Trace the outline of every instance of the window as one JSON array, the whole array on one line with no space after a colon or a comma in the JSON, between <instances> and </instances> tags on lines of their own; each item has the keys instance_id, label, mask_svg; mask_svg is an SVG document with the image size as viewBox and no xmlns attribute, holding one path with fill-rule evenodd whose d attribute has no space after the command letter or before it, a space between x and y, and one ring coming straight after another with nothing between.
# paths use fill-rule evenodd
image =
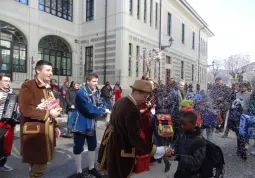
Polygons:
<instances>
[{"instance_id":1,"label":"window","mask_svg":"<svg viewBox=\"0 0 255 178\"><path fill-rule=\"evenodd\" d=\"M166 62L167 64L171 64L171 57L170 56L166 56Z\"/></svg>"},{"instance_id":2,"label":"window","mask_svg":"<svg viewBox=\"0 0 255 178\"><path fill-rule=\"evenodd\" d=\"M194 81L194 65L192 63L192 81Z\"/></svg>"},{"instance_id":3,"label":"window","mask_svg":"<svg viewBox=\"0 0 255 178\"><path fill-rule=\"evenodd\" d=\"M70 46L68 45L66 41L61 38L57 36L51 35L44 37L40 40L39 45L38 60L44 60L48 61L52 63L53 73L53 75L70 76L72 75L72 54Z\"/></svg>"},{"instance_id":4,"label":"window","mask_svg":"<svg viewBox=\"0 0 255 178\"><path fill-rule=\"evenodd\" d=\"M93 46L89 46L91 47L86 47L85 50L85 71L84 73L86 77L88 75L86 74L93 72Z\"/></svg>"},{"instance_id":5,"label":"window","mask_svg":"<svg viewBox=\"0 0 255 178\"><path fill-rule=\"evenodd\" d=\"M195 49L195 32L193 32L192 37L192 49Z\"/></svg>"},{"instance_id":6,"label":"window","mask_svg":"<svg viewBox=\"0 0 255 178\"><path fill-rule=\"evenodd\" d=\"M184 61L181 61L181 79L184 79Z\"/></svg>"},{"instance_id":7,"label":"window","mask_svg":"<svg viewBox=\"0 0 255 178\"><path fill-rule=\"evenodd\" d=\"M182 42L184 45L185 41L185 24L182 23Z\"/></svg>"},{"instance_id":8,"label":"window","mask_svg":"<svg viewBox=\"0 0 255 178\"><path fill-rule=\"evenodd\" d=\"M140 0L137 0L137 19L140 19Z\"/></svg>"},{"instance_id":9,"label":"window","mask_svg":"<svg viewBox=\"0 0 255 178\"><path fill-rule=\"evenodd\" d=\"M171 77L171 70L170 69L166 69L166 84L168 82Z\"/></svg>"},{"instance_id":10,"label":"window","mask_svg":"<svg viewBox=\"0 0 255 178\"><path fill-rule=\"evenodd\" d=\"M90 21L94 20L94 0L86 0L86 20L87 22Z\"/></svg>"},{"instance_id":11,"label":"window","mask_svg":"<svg viewBox=\"0 0 255 178\"><path fill-rule=\"evenodd\" d=\"M70 21L72 21L73 9L73 0L39 0L39 8L40 10L53 15L64 19Z\"/></svg>"},{"instance_id":12,"label":"window","mask_svg":"<svg viewBox=\"0 0 255 178\"><path fill-rule=\"evenodd\" d=\"M8 73L12 75L12 72L20 72L24 73L26 72L27 60L27 42L26 38L22 32L20 30L13 26L9 24L2 21L0 21L0 72L3 73Z\"/></svg>"},{"instance_id":13,"label":"window","mask_svg":"<svg viewBox=\"0 0 255 178\"><path fill-rule=\"evenodd\" d=\"M28 0L15 0L18 2L23 4L28 5Z\"/></svg>"},{"instance_id":14,"label":"window","mask_svg":"<svg viewBox=\"0 0 255 178\"><path fill-rule=\"evenodd\" d=\"M132 1L134 0L129 0L129 14L132 15Z\"/></svg>"},{"instance_id":15,"label":"window","mask_svg":"<svg viewBox=\"0 0 255 178\"><path fill-rule=\"evenodd\" d=\"M150 0L150 26L152 26L152 18L153 4L153 0Z\"/></svg>"},{"instance_id":16,"label":"window","mask_svg":"<svg viewBox=\"0 0 255 178\"><path fill-rule=\"evenodd\" d=\"M171 15L172 14L168 13L168 17L167 28L167 32L168 36L171 36Z\"/></svg>"},{"instance_id":17,"label":"window","mask_svg":"<svg viewBox=\"0 0 255 178\"><path fill-rule=\"evenodd\" d=\"M130 76L133 74L131 73L132 67L132 45L133 44L129 43L129 54L128 67L128 75Z\"/></svg>"},{"instance_id":18,"label":"window","mask_svg":"<svg viewBox=\"0 0 255 178\"><path fill-rule=\"evenodd\" d=\"M139 58L140 50L140 46L137 46L136 49L136 77L140 76L139 75Z\"/></svg>"},{"instance_id":19,"label":"window","mask_svg":"<svg viewBox=\"0 0 255 178\"><path fill-rule=\"evenodd\" d=\"M156 3L155 10L155 27L157 30L158 26L158 3Z\"/></svg>"},{"instance_id":20,"label":"window","mask_svg":"<svg viewBox=\"0 0 255 178\"><path fill-rule=\"evenodd\" d=\"M144 0L144 23L148 22L147 21L147 0Z\"/></svg>"}]
</instances>

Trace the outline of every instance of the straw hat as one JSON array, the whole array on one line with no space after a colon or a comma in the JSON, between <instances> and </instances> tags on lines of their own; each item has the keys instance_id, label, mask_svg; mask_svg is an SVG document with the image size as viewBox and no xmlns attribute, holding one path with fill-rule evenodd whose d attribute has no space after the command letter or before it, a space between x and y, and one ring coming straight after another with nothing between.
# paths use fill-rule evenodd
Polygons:
<instances>
[{"instance_id":1,"label":"straw hat","mask_svg":"<svg viewBox=\"0 0 255 178\"><path fill-rule=\"evenodd\" d=\"M146 92L151 93L152 91L152 86L151 82L144 80L135 80L134 84L131 86L130 87L135 90Z\"/></svg>"}]
</instances>

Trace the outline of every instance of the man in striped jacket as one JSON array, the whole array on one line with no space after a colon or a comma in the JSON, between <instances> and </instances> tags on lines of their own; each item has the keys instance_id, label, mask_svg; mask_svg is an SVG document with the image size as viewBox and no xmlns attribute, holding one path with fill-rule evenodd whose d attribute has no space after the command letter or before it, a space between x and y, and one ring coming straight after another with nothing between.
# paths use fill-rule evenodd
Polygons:
<instances>
[{"instance_id":1,"label":"man in striped jacket","mask_svg":"<svg viewBox=\"0 0 255 178\"><path fill-rule=\"evenodd\" d=\"M3 112L6 99L8 95L8 93L12 93L11 89L10 88L10 75L6 74L2 73L4 74L0 74L0 127L8 128L9 130L7 131L9 136L10 142L8 142L8 145L4 145L5 147L9 147L10 152L11 151L12 143L13 145L14 133L14 129L13 125L9 124L8 122L4 124L1 120ZM0 172L6 172L11 171L14 169L6 165L7 159L7 155L2 156L4 157L0 157Z\"/></svg>"}]
</instances>

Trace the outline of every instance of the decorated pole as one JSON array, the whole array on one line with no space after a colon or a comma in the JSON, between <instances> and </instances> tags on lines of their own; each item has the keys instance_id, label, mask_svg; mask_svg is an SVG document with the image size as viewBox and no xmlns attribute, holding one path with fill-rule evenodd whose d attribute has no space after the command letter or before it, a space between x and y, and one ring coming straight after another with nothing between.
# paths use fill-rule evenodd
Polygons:
<instances>
[{"instance_id":1,"label":"decorated pole","mask_svg":"<svg viewBox=\"0 0 255 178\"><path fill-rule=\"evenodd\" d=\"M139 56L139 62L142 66L144 64L146 67L146 73L145 71L143 75L144 77L145 78L146 78L148 74L148 73L152 73L152 66L155 65L154 67L158 68L157 67L159 66L161 58L161 53L159 49L160 48L154 48L152 49L143 49L143 51L139 54L138 58ZM155 77L155 79L158 78L159 80L159 76L157 77ZM160 75L159 73L158 75Z\"/></svg>"}]
</instances>

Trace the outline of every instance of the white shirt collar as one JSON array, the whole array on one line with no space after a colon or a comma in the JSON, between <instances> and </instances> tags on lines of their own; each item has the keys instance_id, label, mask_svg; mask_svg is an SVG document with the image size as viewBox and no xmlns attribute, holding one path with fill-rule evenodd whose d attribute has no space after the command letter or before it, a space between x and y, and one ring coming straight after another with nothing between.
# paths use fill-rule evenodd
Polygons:
<instances>
[{"instance_id":1,"label":"white shirt collar","mask_svg":"<svg viewBox=\"0 0 255 178\"><path fill-rule=\"evenodd\" d=\"M133 97L132 94L129 94L130 99L132 99L132 100L135 104L136 106L137 104L137 103Z\"/></svg>"},{"instance_id":2,"label":"white shirt collar","mask_svg":"<svg viewBox=\"0 0 255 178\"><path fill-rule=\"evenodd\" d=\"M44 82L40 79L38 77L38 79L41 83L42 84L46 87L44 88L50 88L50 85L49 84Z\"/></svg>"}]
</instances>

